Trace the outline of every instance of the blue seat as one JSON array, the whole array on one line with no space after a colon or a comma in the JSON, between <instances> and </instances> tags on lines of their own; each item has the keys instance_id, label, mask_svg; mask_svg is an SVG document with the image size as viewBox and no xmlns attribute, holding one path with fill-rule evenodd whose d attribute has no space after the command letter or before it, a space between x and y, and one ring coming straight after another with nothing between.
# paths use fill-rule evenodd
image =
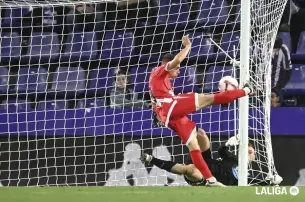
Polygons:
<instances>
[{"instance_id":1,"label":"blue seat","mask_svg":"<svg viewBox=\"0 0 305 202\"><path fill-rule=\"evenodd\" d=\"M68 104L66 100L47 100L45 101L40 101L37 108L38 111L57 110L66 109L70 108L68 106Z\"/></svg>"},{"instance_id":2,"label":"blue seat","mask_svg":"<svg viewBox=\"0 0 305 202\"><path fill-rule=\"evenodd\" d=\"M24 111L24 110L28 111L32 110L32 107L30 103L25 100L21 100L15 99L17 100L4 100L1 105L1 108L6 109L9 111L13 112L16 111L20 110Z\"/></svg>"},{"instance_id":3,"label":"blue seat","mask_svg":"<svg viewBox=\"0 0 305 202\"><path fill-rule=\"evenodd\" d=\"M29 7L12 7L4 9L5 15L2 22L1 26L4 27L15 28L19 27L20 28L22 24L23 16L24 16L30 12Z\"/></svg>"},{"instance_id":4,"label":"blue seat","mask_svg":"<svg viewBox=\"0 0 305 202\"><path fill-rule=\"evenodd\" d=\"M206 58L212 55L213 52L214 54L214 47L209 38L204 35L204 33L200 32L197 32L193 33L189 33L189 37L193 44L190 53L190 57L202 57Z\"/></svg>"},{"instance_id":5,"label":"blue seat","mask_svg":"<svg viewBox=\"0 0 305 202\"><path fill-rule=\"evenodd\" d=\"M97 59L98 55L98 47L96 37L94 32L86 32L84 33L73 33L69 34L67 39L65 52L62 56L63 61L86 61L93 60Z\"/></svg>"},{"instance_id":6,"label":"blue seat","mask_svg":"<svg viewBox=\"0 0 305 202\"><path fill-rule=\"evenodd\" d=\"M298 43L297 50L297 52L295 53L305 55L305 31L301 33L300 36Z\"/></svg>"},{"instance_id":7,"label":"blue seat","mask_svg":"<svg viewBox=\"0 0 305 202\"><path fill-rule=\"evenodd\" d=\"M130 78L131 76L131 82L134 86L134 91L137 92L148 92L149 90L149 83L148 85L150 74L153 68L152 67L142 66L140 67L135 67L131 69Z\"/></svg>"},{"instance_id":8,"label":"blue seat","mask_svg":"<svg viewBox=\"0 0 305 202\"><path fill-rule=\"evenodd\" d=\"M102 46L101 54L101 58L104 59L117 59L131 56L133 51L133 34L130 32L115 32L107 31L105 34Z\"/></svg>"},{"instance_id":9,"label":"blue seat","mask_svg":"<svg viewBox=\"0 0 305 202\"><path fill-rule=\"evenodd\" d=\"M118 68L111 68L101 67L98 69L92 69L90 72L89 86L88 87L87 94L95 95L97 94L101 95L105 95L110 92L110 91L114 84L115 78L115 73L117 69Z\"/></svg>"},{"instance_id":10,"label":"blue seat","mask_svg":"<svg viewBox=\"0 0 305 202\"><path fill-rule=\"evenodd\" d=\"M8 69L4 67L0 67L0 94L8 94L9 82L9 78Z\"/></svg>"},{"instance_id":11,"label":"blue seat","mask_svg":"<svg viewBox=\"0 0 305 202\"><path fill-rule=\"evenodd\" d=\"M38 92L43 93L47 91L47 85L48 73L46 69L42 67L32 67L28 68L24 67L19 69L17 81L16 85L12 92L23 93L29 93L33 92L40 93Z\"/></svg>"},{"instance_id":12,"label":"blue seat","mask_svg":"<svg viewBox=\"0 0 305 202\"><path fill-rule=\"evenodd\" d=\"M227 76L234 76L234 72L232 67L230 66L210 66L208 70L205 75L205 80L203 90L203 92L207 93L220 91L219 90L218 87L218 84L222 77Z\"/></svg>"},{"instance_id":13,"label":"blue seat","mask_svg":"<svg viewBox=\"0 0 305 202\"><path fill-rule=\"evenodd\" d=\"M227 1L221 0L202 0L198 16L197 23L200 25L210 25L225 24L228 19L228 11L229 7L227 3Z\"/></svg>"},{"instance_id":14,"label":"blue seat","mask_svg":"<svg viewBox=\"0 0 305 202\"><path fill-rule=\"evenodd\" d=\"M56 33L47 32L43 33L39 32L34 32L31 37L30 40L26 55L25 55L21 58L25 61L42 62L47 62L56 60L59 57L60 45L58 37Z\"/></svg>"},{"instance_id":15,"label":"blue seat","mask_svg":"<svg viewBox=\"0 0 305 202\"><path fill-rule=\"evenodd\" d=\"M305 31L303 31L300 35L297 47L296 53L292 54L291 53L291 58L294 62L296 60L303 61L305 56Z\"/></svg>"},{"instance_id":16,"label":"blue seat","mask_svg":"<svg viewBox=\"0 0 305 202\"><path fill-rule=\"evenodd\" d=\"M1 33L1 40L0 57L0 61L3 62L10 62L15 61L19 59L21 54L21 39L18 33L13 32L11 33Z\"/></svg>"},{"instance_id":17,"label":"blue seat","mask_svg":"<svg viewBox=\"0 0 305 202\"><path fill-rule=\"evenodd\" d=\"M235 32L231 33L231 32L229 33L224 33L220 41L220 47L228 54L232 57L233 57L234 53L234 49L236 58L239 58L240 56L240 32ZM217 59L222 59L228 57L220 50L219 49L219 54L217 55ZM235 46L235 50L234 48Z\"/></svg>"},{"instance_id":18,"label":"blue seat","mask_svg":"<svg viewBox=\"0 0 305 202\"><path fill-rule=\"evenodd\" d=\"M280 32L278 35L278 37L282 39L284 45L285 44L288 48L290 52L292 49L290 32Z\"/></svg>"},{"instance_id":19,"label":"blue seat","mask_svg":"<svg viewBox=\"0 0 305 202\"><path fill-rule=\"evenodd\" d=\"M157 23L159 24L163 24L167 26L178 27L182 27L186 25L187 25L189 13L188 1L184 0L161 0L160 3L158 18Z\"/></svg>"},{"instance_id":20,"label":"blue seat","mask_svg":"<svg viewBox=\"0 0 305 202\"><path fill-rule=\"evenodd\" d=\"M180 69L180 73L178 77L173 81L173 85L175 94L183 93L196 92L197 90L197 85L196 70L196 66L187 66L189 67L182 68Z\"/></svg>"},{"instance_id":21,"label":"blue seat","mask_svg":"<svg viewBox=\"0 0 305 202\"><path fill-rule=\"evenodd\" d=\"M66 95L70 97L84 92L85 88L85 82L86 84L85 77L85 72L83 68L79 67L59 67L54 74L52 85L50 92L54 92L57 94L62 94Z\"/></svg>"},{"instance_id":22,"label":"blue seat","mask_svg":"<svg viewBox=\"0 0 305 202\"><path fill-rule=\"evenodd\" d=\"M105 103L104 99L98 98L86 98L88 99L83 99L78 101L77 106L78 109L85 108L104 108L106 106Z\"/></svg>"},{"instance_id":23,"label":"blue seat","mask_svg":"<svg viewBox=\"0 0 305 202\"><path fill-rule=\"evenodd\" d=\"M305 65L293 65L292 72L291 76L289 81L282 91L284 95L298 95L305 94Z\"/></svg>"}]
</instances>

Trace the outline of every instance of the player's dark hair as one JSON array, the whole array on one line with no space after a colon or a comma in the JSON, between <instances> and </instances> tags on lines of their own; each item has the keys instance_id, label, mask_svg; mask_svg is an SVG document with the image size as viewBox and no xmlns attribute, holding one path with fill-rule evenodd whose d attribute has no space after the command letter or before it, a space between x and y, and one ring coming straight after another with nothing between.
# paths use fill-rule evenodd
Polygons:
<instances>
[{"instance_id":1,"label":"player's dark hair","mask_svg":"<svg viewBox=\"0 0 305 202\"><path fill-rule=\"evenodd\" d=\"M169 54L164 55L162 61L164 63L170 62L170 61L174 59L174 55L167 53Z\"/></svg>"},{"instance_id":2,"label":"player's dark hair","mask_svg":"<svg viewBox=\"0 0 305 202\"><path fill-rule=\"evenodd\" d=\"M280 49L281 48L283 44L283 40L281 38L277 38L275 41L274 45L274 49Z\"/></svg>"}]
</instances>

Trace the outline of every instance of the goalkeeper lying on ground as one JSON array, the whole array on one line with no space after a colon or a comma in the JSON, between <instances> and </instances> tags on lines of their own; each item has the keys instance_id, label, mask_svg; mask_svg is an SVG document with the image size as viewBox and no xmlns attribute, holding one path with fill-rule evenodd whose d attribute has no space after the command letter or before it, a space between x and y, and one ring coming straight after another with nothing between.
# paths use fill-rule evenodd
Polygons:
<instances>
[{"instance_id":1,"label":"goalkeeper lying on ground","mask_svg":"<svg viewBox=\"0 0 305 202\"><path fill-rule=\"evenodd\" d=\"M202 152L202 156L208 165L212 173L216 178L220 182L226 185L238 185L238 157L229 151L229 146L239 145L238 139L235 136L230 138L227 142L219 147L218 152L220 159L212 159L211 155L210 144L208 137L202 129L198 129L201 130L197 137L200 148ZM144 163L148 163L156 166L167 171L175 174L184 175L185 180L189 185L196 186L204 186L206 183L201 173L192 163L191 157L187 159L186 165L177 163L171 161L167 161L156 158L148 154L144 153L141 157L141 161ZM255 185L276 185L281 183L282 179L280 176L276 175L267 180L262 178L258 176L254 176L249 173L248 181ZM255 160L255 151L252 145L250 143L248 147L249 159L249 163Z\"/></svg>"}]
</instances>

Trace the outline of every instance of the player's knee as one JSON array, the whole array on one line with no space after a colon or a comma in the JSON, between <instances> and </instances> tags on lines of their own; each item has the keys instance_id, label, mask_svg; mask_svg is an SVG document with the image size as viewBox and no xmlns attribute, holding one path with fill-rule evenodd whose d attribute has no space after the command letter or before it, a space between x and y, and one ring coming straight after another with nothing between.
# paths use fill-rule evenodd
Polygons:
<instances>
[{"instance_id":1,"label":"player's knee","mask_svg":"<svg viewBox=\"0 0 305 202\"><path fill-rule=\"evenodd\" d=\"M210 142L208 137L203 129L199 128L197 133L197 137L198 143L200 147L200 149L202 152L207 151L210 147Z\"/></svg>"},{"instance_id":2,"label":"player's knee","mask_svg":"<svg viewBox=\"0 0 305 202\"><path fill-rule=\"evenodd\" d=\"M199 94L198 97L198 105L199 109L200 109L204 108L213 104L214 100L214 95L212 94Z\"/></svg>"},{"instance_id":3,"label":"player's knee","mask_svg":"<svg viewBox=\"0 0 305 202\"><path fill-rule=\"evenodd\" d=\"M193 137L189 142L187 146L188 147L190 151L196 150L200 150L200 145L199 147L198 141L196 137Z\"/></svg>"}]
</instances>

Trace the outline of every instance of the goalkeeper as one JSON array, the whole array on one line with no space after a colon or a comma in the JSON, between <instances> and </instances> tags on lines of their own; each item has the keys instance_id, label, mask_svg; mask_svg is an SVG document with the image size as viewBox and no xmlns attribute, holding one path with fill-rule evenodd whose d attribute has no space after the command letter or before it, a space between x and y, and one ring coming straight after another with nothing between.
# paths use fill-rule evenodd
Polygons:
<instances>
[{"instance_id":1,"label":"goalkeeper","mask_svg":"<svg viewBox=\"0 0 305 202\"><path fill-rule=\"evenodd\" d=\"M239 142L235 136L230 138L227 142L219 147L218 152L220 159L212 159L211 154L210 145L208 137L202 129L197 129L201 132L198 132L197 139L204 159L208 165L212 173L216 178L220 182L225 185L238 185L238 157L229 151L229 146L239 145ZM143 163L148 163L156 166L162 169L175 174L184 175L184 178L187 183L192 186L202 186L206 185L206 181L201 173L193 164L190 157L188 159L186 165L173 162L174 161L167 161L156 158L148 154L144 153L140 158ZM259 179L249 174L248 176L248 180L251 184L260 185L275 185L279 184L282 180L281 176L276 175L269 179ZM255 151L252 145L248 144L249 163L255 160Z\"/></svg>"}]
</instances>

